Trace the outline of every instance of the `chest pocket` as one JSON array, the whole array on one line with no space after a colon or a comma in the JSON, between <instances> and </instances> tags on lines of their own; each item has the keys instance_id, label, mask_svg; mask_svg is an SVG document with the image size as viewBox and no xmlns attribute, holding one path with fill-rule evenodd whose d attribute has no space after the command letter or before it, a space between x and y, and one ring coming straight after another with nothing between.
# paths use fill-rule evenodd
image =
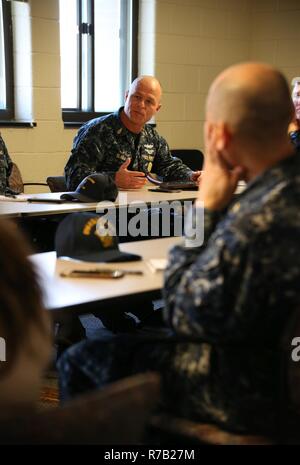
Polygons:
<instances>
[{"instance_id":1,"label":"chest pocket","mask_svg":"<svg viewBox=\"0 0 300 465\"><path fill-rule=\"evenodd\" d=\"M145 173L150 172L151 172L155 156L154 148L151 149L153 150L148 149L148 150L143 147L141 149L141 154L139 162L139 170L145 172Z\"/></svg>"}]
</instances>

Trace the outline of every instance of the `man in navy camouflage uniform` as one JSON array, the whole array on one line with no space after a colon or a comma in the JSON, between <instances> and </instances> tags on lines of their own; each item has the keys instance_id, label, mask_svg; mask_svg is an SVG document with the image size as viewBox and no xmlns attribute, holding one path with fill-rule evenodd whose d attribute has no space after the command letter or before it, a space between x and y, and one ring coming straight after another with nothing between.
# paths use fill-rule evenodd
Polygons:
<instances>
[{"instance_id":1,"label":"man in navy camouflage uniform","mask_svg":"<svg viewBox=\"0 0 300 465\"><path fill-rule=\"evenodd\" d=\"M12 168L12 162L3 139L2 138L0 134L0 193L1 195L5 195L6 193L10 193L11 191L8 186L8 181Z\"/></svg>"},{"instance_id":2,"label":"man in navy camouflage uniform","mask_svg":"<svg viewBox=\"0 0 300 465\"><path fill-rule=\"evenodd\" d=\"M171 156L167 142L157 132L152 126L145 124L161 109L161 98L162 92L160 84L157 79L151 76L141 76L134 80L125 96L125 105L116 112L90 121L81 127L74 141L72 152L65 168L65 176L68 189L75 190L78 184L87 176L93 173L100 172L108 174L113 178L118 188L129 189L140 189L146 182L146 174L152 172L167 180L197 180L201 172L194 172L178 159ZM112 316L97 313L106 327L120 332L136 326L135 320L124 313ZM152 316L152 303L148 302L148 313ZM140 312L136 308L134 312L140 316ZM79 331L79 335L85 334L83 331Z\"/></svg>"},{"instance_id":3,"label":"man in navy camouflage uniform","mask_svg":"<svg viewBox=\"0 0 300 465\"><path fill-rule=\"evenodd\" d=\"M167 142L158 134L154 128L145 124L161 109L161 87L156 78L149 76L141 76L133 81L125 96L125 105L118 112L102 117L94 119L82 126L74 140L72 152L65 168L65 174L68 190L75 190L78 184L87 176L96 172L104 172L111 175L119 188L130 189L139 189L146 183L145 173L152 172L162 177L165 181L172 180L197 180L200 173L192 171L178 159L172 158Z\"/></svg>"},{"instance_id":4,"label":"man in navy camouflage uniform","mask_svg":"<svg viewBox=\"0 0 300 465\"><path fill-rule=\"evenodd\" d=\"M287 132L294 111L287 84L282 74L270 66L253 63L245 63L229 68L219 75L212 85L207 99L205 133L206 158L198 197L193 208L202 210L204 202L204 242L201 246L190 242L174 247L170 252L164 287L166 329L141 331L136 335L113 335L104 339L82 343L70 348L59 363L62 398L66 398L96 387L100 388L109 382L133 373L149 370L160 371L162 378L162 408L178 416L212 422L232 430L261 432L270 431L279 424L280 369L278 348L284 326L289 316L300 305L300 215L300 157L295 153ZM233 196L240 178L247 182L247 188L237 197Z\"/></svg>"}]
</instances>

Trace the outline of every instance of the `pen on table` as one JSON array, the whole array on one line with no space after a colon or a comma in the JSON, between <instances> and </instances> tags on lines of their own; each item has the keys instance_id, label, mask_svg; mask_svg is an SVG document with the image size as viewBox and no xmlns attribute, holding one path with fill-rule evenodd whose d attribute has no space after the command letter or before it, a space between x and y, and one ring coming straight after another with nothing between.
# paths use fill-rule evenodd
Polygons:
<instances>
[{"instance_id":1,"label":"pen on table","mask_svg":"<svg viewBox=\"0 0 300 465\"><path fill-rule=\"evenodd\" d=\"M97 269L93 270L84 270L84 272L91 273L96 273L94 274L100 273L103 271L116 271L121 272L125 274L138 275L142 275L145 273L141 270L132 270L114 269L103 269L105 270L100 269ZM73 270L76 271L83 271L81 270Z\"/></svg>"},{"instance_id":2,"label":"pen on table","mask_svg":"<svg viewBox=\"0 0 300 465\"><path fill-rule=\"evenodd\" d=\"M121 269L119 270L126 274L138 275L142 275L145 273L141 270L125 270Z\"/></svg>"},{"instance_id":3,"label":"pen on table","mask_svg":"<svg viewBox=\"0 0 300 465\"><path fill-rule=\"evenodd\" d=\"M27 201L31 203L52 203L59 204L63 203L61 199L55 199L49 198L51 199L43 198L28 198Z\"/></svg>"},{"instance_id":4,"label":"pen on table","mask_svg":"<svg viewBox=\"0 0 300 465\"><path fill-rule=\"evenodd\" d=\"M95 275L103 273L116 272L120 272L124 274L137 275L142 275L145 273L141 270L133 270L113 269L103 269L83 270L79 270L75 269L68 272L71 273L89 274L93 274ZM64 271L62 275L66 275Z\"/></svg>"}]
</instances>

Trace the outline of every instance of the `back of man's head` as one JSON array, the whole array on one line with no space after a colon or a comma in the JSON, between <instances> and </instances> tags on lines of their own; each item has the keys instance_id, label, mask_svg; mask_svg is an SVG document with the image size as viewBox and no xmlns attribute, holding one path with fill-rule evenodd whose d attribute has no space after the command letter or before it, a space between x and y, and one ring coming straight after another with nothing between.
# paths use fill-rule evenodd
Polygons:
<instances>
[{"instance_id":1,"label":"back of man's head","mask_svg":"<svg viewBox=\"0 0 300 465\"><path fill-rule=\"evenodd\" d=\"M221 122L226 123L239 142L247 144L255 149L271 147L286 138L288 126L293 116L294 110L288 84L282 73L269 65L258 63L241 63L227 69L219 75L211 86L207 100L207 119L215 123Z\"/></svg>"}]
</instances>

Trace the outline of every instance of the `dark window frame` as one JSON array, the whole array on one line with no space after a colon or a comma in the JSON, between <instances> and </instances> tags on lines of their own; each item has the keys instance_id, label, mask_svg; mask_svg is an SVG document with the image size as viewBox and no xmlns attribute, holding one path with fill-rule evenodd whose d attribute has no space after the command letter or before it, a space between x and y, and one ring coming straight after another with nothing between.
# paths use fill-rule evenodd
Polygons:
<instances>
[{"instance_id":1,"label":"dark window frame","mask_svg":"<svg viewBox=\"0 0 300 465\"><path fill-rule=\"evenodd\" d=\"M92 109L91 111L83 111L78 109L68 108L62 108L62 117L65 127L71 128L80 126L85 122L97 117L106 115L109 112L97 112ZM139 0L132 0L132 28L131 32L132 40L132 56L131 79L132 80L137 77L138 73L138 27L139 5ZM82 32L78 36L78 55L79 59L78 68L78 105L80 109L82 106L82 58L81 50ZM92 40L91 52L92 56L92 60L90 74L91 75L90 92L91 105L94 109L94 50L94 40ZM89 31L93 36L94 20L94 0L90 0L90 9L91 23ZM81 0L78 0L78 19L80 28L82 24L81 17Z\"/></svg>"},{"instance_id":2,"label":"dark window frame","mask_svg":"<svg viewBox=\"0 0 300 465\"><path fill-rule=\"evenodd\" d=\"M14 84L13 61L13 28L12 23L11 4L7 0L2 0L3 18L4 46L5 65L6 89L6 109L0 109L0 121L12 121L14 118Z\"/></svg>"}]
</instances>

